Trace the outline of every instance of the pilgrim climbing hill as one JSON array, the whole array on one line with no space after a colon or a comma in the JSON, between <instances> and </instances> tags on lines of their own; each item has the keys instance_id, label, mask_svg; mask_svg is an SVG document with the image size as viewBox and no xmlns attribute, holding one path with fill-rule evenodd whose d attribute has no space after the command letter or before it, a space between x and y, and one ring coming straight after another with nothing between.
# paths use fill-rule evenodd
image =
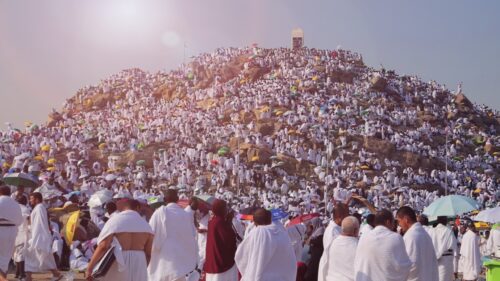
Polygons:
<instances>
[{"instance_id":1,"label":"pilgrim climbing hill","mask_svg":"<svg viewBox=\"0 0 500 281\"><path fill-rule=\"evenodd\" d=\"M379 189L388 178L399 178L399 188L422 189L443 191L447 185L453 185L453 178L442 177L446 172L460 174L464 181L457 184L475 187L475 183L486 177L498 178L500 161L499 112L486 106L473 104L460 89L452 91L434 81L425 82L415 76L398 75L395 71L369 67L364 63L361 55L347 50L287 49L267 49L255 47L223 48L195 57L189 62L170 72L148 73L139 69L127 69L102 81L97 85L84 87L66 101L63 108L50 114L47 124L38 129L47 131L54 126L71 130L90 151L90 162L109 163L109 156L115 156L117 163L112 172L118 172L131 163L151 168L162 152L175 149L187 154L202 150L211 164L198 167L208 179L227 158L241 159L239 165L264 174L272 172L280 185L283 177L291 177L290 189L298 188L301 178L319 185L334 184L329 174L340 176L343 186ZM56 157L64 161L69 153L79 154L74 147L57 142ZM178 179L160 176L154 180L172 185L179 184ZM208 182L205 189L215 188Z\"/></svg>"}]
</instances>

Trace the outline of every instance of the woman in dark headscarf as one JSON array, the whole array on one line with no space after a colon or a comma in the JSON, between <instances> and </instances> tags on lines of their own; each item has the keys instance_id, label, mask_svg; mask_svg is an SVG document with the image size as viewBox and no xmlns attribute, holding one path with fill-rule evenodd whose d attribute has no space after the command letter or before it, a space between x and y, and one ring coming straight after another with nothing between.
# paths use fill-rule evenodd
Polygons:
<instances>
[{"instance_id":1,"label":"woman in dark headscarf","mask_svg":"<svg viewBox=\"0 0 500 281\"><path fill-rule=\"evenodd\" d=\"M234 259L237 246L236 243L236 235L232 226L232 219L233 213L228 210L226 202L222 200L215 200L212 206L213 217L208 224L208 228L206 250L206 260L204 266L204 270L206 274L206 281L234 281L238 280L238 271L236 267Z\"/></svg>"}]
</instances>

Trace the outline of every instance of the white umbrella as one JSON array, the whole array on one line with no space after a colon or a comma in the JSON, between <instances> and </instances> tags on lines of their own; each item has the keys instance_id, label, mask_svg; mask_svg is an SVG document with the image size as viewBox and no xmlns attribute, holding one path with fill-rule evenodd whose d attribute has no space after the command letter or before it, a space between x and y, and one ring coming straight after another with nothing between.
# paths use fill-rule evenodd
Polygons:
<instances>
[{"instance_id":1,"label":"white umbrella","mask_svg":"<svg viewBox=\"0 0 500 281\"><path fill-rule=\"evenodd\" d=\"M494 207L496 208L492 208L484 210L480 212L475 216L474 220L477 221L492 223L496 223L500 222L500 207Z\"/></svg>"},{"instance_id":2,"label":"white umbrella","mask_svg":"<svg viewBox=\"0 0 500 281\"><path fill-rule=\"evenodd\" d=\"M112 200L112 193L104 191L98 191L91 196L88 202L88 206L92 208L92 207L96 207L101 206L106 203Z\"/></svg>"}]
</instances>

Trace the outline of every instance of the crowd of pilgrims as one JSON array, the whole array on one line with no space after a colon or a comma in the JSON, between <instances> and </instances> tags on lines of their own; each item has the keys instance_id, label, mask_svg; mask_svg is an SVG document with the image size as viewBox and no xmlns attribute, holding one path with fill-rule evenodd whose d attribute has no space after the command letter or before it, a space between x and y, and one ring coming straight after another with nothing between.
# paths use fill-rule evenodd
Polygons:
<instances>
[{"instance_id":1,"label":"crowd of pilgrims","mask_svg":"<svg viewBox=\"0 0 500 281\"><path fill-rule=\"evenodd\" d=\"M135 251L138 246L129 241L142 241L151 250L147 255L148 271L142 270L140 262L125 267L140 275L146 272L151 280L177 280L187 274L202 272L207 280L232 280L239 270L243 280L291 280L297 278L332 280L335 273L330 264L344 264L350 258L355 259L356 275L344 280L393 280L373 277L387 272L372 272L368 261L358 261L358 254L335 263L332 239L340 234L354 238L345 242L354 247L360 228L377 225L381 236L393 237L385 254L374 241L359 241L368 249L372 246L384 266L389 256L400 263L398 272L391 272L395 280L406 280L404 276L416 274L414 256L413 248L423 235L414 215L445 193L472 196L483 208L497 206L499 199L497 170L500 156L493 151L500 143L495 126L478 125L475 118L496 118L498 113L485 106L472 105L472 112L464 116L454 98L462 94L461 85L454 93L434 81L424 82L414 76L398 76L392 71L378 70L365 66L359 54L341 49L331 51L312 49L265 49L254 46L245 48L224 48L193 58L193 62L170 72L146 73L138 69L125 70L102 81L99 85L85 87L65 103L63 109L49 125L26 124L25 130L17 130L10 124L0 134L0 161L3 175L21 172L38 176L40 184L31 195L22 187L11 187L12 197L20 203L24 219L31 216L31 227L25 220L19 228L14 259L19 268L18 277L27 272L54 270L60 266L82 271L96 264L91 255L101 254L104 248L118 241L127 244L125 252ZM81 224L84 234L67 246L62 235L64 225L57 216L44 214L43 210L77 204L82 211ZM193 195L211 195L218 199L210 211L192 204L187 208L196 215L184 218L174 203L194 199ZM305 223L286 228L278 221L268 222L269 209L279 209L289 215L282 223L301 215L319 212L321 216ZM404 152L447 165L412 168L393 155ZM211 251L221 258L204 267L209 247L200 243L209 236L211 222L222 230L215 234ZM396 151L390 155L374 151L365 144L372 139L393 145ZM120 156L128 154L141 155L150 147L159 147L150 158L121 164ZM189 248L176 248L191 242L188 233L195 228L197 265L191 268ZM416 234L401 237L388 235L395 215L398 219L400 231ZM253 223L242 221L237 213L258 207ZM249 156L239 151L240 146L270 152L268 160L261 154ZM219 245L221 238L236 232L238 247ZM243 58L244 62L238 72L228 76L225 69ZM108 199L100 204L90 204L89 198L97 193ZM109 234L120 232L142 233L138 236L110 238ZM160 87L170 88L176 94L168 97L158 96ZM388 82L385 89L376 89L372 82L374 78ZM286 253L291 246L294 258L293 270L288 266ZM129 253L123 257L125 262L136 261L143 254ZM49 227L34 228L34 217L41 221L50 220ZM108 97L105 105L91 105L96 96ZM267 262L277 272L283 276L265 275ZM137 222L137 230L116 231L131 226L125 218ZM428 235L438 258L441 254L433 235ZM50 255L44 255L43 249L30 248L30 242L41 244ZM155 210L147 205L153 201L166 205ZM230 217L236 231L227 230L227 213ZM383 212L370 215L366 203ZM283 250L281 259L273 256L272 248ZM458 240L475 231L454 233ZM256 70L265 70L262 77L250 78ZM33 242L33 237L45 233L51 236ZM122 280L145 280L129 274ZM261 129L264 122L272 123L270 131ZM110 226L111 218L119 214L121 219ZM458 266L442 274L446 276L458 271ZM28 257L40 263L28 266ZM256 247L269 242L269 250ZM297 275L296 262L304 262ZM352 198L366 198L365 205ZM179 222L168 228L170 218ZM171 227L176 234L170 244ZM369 250L363 250L364 256L369 257ZM155 252L164 258L154 259ZM182 223L190 219L193 226ZM151 225L141 223L144 217ZM264 256L277 262L264 261ZM5 272L3 256L1 270ZM445 137L447 144L439 143Z\"/></svg>"}]
</instances>

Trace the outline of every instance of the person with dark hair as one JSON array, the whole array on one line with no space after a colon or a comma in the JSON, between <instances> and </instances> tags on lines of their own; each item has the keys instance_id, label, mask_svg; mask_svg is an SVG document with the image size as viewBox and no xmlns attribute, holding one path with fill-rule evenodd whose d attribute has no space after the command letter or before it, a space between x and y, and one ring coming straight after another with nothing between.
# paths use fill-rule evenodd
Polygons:
<instances>
[{"instance_id":1,"label":"person with dark hair","mask_svg":"<svg viewBox=\"0 0 500 281\"><path fill-rule=\"evenodd\" d=\"M30 203L33 208L30 218L31 223L30 230L30 237L27 244L25 259L26 281L32 281L32 272L42 272L51 271L54 277L58 280L63 277L62 276L57 269L56 262L52 250L52 241L53 239L48 216L47 210L43 204L43 198L41 193L35 192L30 194Z\"/></svg>"},{"instance_id":2,"label":"person with dark hair","mask_svg":"<svg viewBox=\"0 0 500 281\"><path fill-rule=\"evenodd\" d=\"M323 271L318 272L318 281L327 281L331 280L346 281L354 280L354 261L358 242L359 230L359 220L353 216L348 216L342 222L342 234L334 240L329 248L328 252L325 251L327 255L327 264Z\"/></svg>"},{"instance_id":3,"label":"person with dark hair","mask_svg":"<svg viewBox=\"0 0 500 281\"><path fill-rule=\"evenodd\" d=\"M354 265L355 273L355 280L360 281L378 280L395 281L407 280L412 264L405 249L405 245L402 237L391 230L394 223L394 219L392 213L388 210L384 209L377 212L375 216L375 221L376 227L371 231L362 236L357 247Z\"/></svg>"},{"instance_id":4,"label":"person with dark hair","mask_svg":"<svg viewBox=\"0 0 500 281\"><path fill-rule=\"evenodd\" d=\"M295 254L288 235L286 231L283 227L276 224L272 224L272 217L271 212L259 207L254 213L255 228L248 234L239 246L236 252L235 259L236 264L242 276L241 281L268 280L295 281L297 273L297 264Z\"/></svg>"},{"instance_id":5,"label":"person with dark hair","mask_svg":"<svg viewBox=\"0 0 500 281\"><path fill-rule=\"evenodd\" d=\"M472 221L467 223L467 230L463 236L461 245L460 250L460 255L459 272L462 272L464 281L470 281L477 280L481 272L482 266L480 250L480 239L477 233L474 225Z\"/></svg>"},{"instance_id":6,"label":"person with dark hair","mask_svg":"<svg viewBox=\"0 0 500 281\"><path fill-rule=\"evenodd\" d=\"M253 221L255 225L255 226L264 225L268 225L272 223L272 216L271 212L263 208L259 208L254 212L253 217Z\"/></svg>"},{"instance_id":7,"label":"person with dark hair","mask_svg":"<svg viewBox=\"0 0 500 281\"><path fill-rule=\"evenodd\" d=\"M412 208L408 206L403 206L397 211L396 216L398 220L398 223L404 234L403 240L404 240L406 251L412 263L408 279L412 281L417 281L438 280L438 268L437 261L431 237L427 233L417 220L416 214Z\"/></svg>"},{"instance_id":8,"label":"person with dark hair","mask_svg":"<svg viewBox=\"0 0 500 281\"><path fill-rule=\"evenodd\" d=\"M328 261L327 260L329 248L332 242L338 237L339 237L342 232L341 224L344 218L349 217L349 208L347 204L341 203L337 203L334 207L333 214L333 219L328 225L325 231L323 238L323 244L324 250L321 258L319 264L318 271L323 273L326 269Z\"/></svg>"},{"instance_id":9,"label":"person with dark hair","mask_svg":"<svg viewBox=\"0 0 500 281\"><path fill-rule=\"evenodd\" d=\"M333 240L341 234L342 230L340 225L342 221L345 217L349 216L349 208L346 204L342 203L337 203L334 207L333 214L333 218L330 222L325 230L323 238L323 245L325 249L328 247ZM321 267L321 261L320 264Z\"/></svg>"},{"instance_id":10,"label":"person with dark hair","mask_svg":"<svg viewBox=\"0 0 500 281\"><path fill-rule=\"evenodd\" d=\"M432 239L433 234L432 233L433 229L430 225L429 227L429 222L428 217L422 214L418 216L417 215L417 220L428 234Z\"/></svg>"},{"instance_id":11,"label":"person with dark hair","mask_svg":"<svg viewBox=\"0 0 500 281\"><path fill-rule=\"evenodd\" d=\"M115 202L111 201L107 203L106 203L105 207L106 211L105 216L106 220L109 220L114 215L118 213L117 210L117 204Z\"/></svg>"},{"instance_id":12,"label":"person with dark hair","mask_svg":"<svg viewBox=\"0 0 500 281\"><path fill-rule=\"evenodd\" d=\"M438 269L439 281L445 281L452 280L456 274L456 269L454 265L454 260L458 257L458 253L457 240L453 232L447 225L447 216L437 216L437 225L432 229L431 236L436 256L438 263Z\"/></svg>"},{"instance_id":13,"label":"person with dark hair","mask_svg":"<svg viewBox=\"0 0 500 281\"><path fill-rule=\"evenodd\" d=\"M116 257L115 261L111 266L102 280L115 280L136 281L147 280L147 266L151 258L151 252L153 240L153 230L145 219L141 217L137 210L138 202L135 200L127 200L121 203L121 212L115 215L108 220L104 226L97 239L97 247L92 257L87 266L86 275L88 279L97 263L111 246L115 246L114 252Z\"/></svg>"},{"instance_id":14,"label":"person with dark hair","mask_svg":"<svg viewBox=\"0 0 500 281\"><path fill-rule=\"evenodd\" d=\"M198 257L195 235L196 231L193 221L193 217L177 204L178 198L177 191L173 189L168 189L165 193L165 198L166 206L162 206L155 211L149 222L154 232L154 237L151 262L148 268L148 280L153 280L166 281L180 279L191 273L196 273Z\"/></svg>"},{"instance_id":15,"label":"person with dark hair","mask_svg":"<svg viewBox=\"0 0 500 281\"><path fill-rule=\"evenodd\" d=\"M208 228L206 250L206 260L203 269L206 274L205 281L234 280L238 280L238 270L236 267L234 259L237 247L236 233L233 229L232 222L232 216L233 212L230 212L225 201L217 199L212 206L213 218L209 221Z\"/></svg>"},{"instance_id":16,"label":"person with dark hair","mask_svg":"<svg viewBox=\"0 0 500 281\"><path fill-rule=\"evenodd\" d=\"M21 208L17 202L12 198L10 196L10 188L6 186L1 186L0 189L0 280L7 280L6 277L9 263L14 252L15 246L16 236L18 232L18 227L23 221Z\"/></svg>"},{"instance_id":17,"label":"person with dark hair","mask_svg":"<svg viewBox=\"0 0 500 281\"><path fill-rule=\"evenodd\" d=\"M368 214L365 220L366 220L366 223L363 225L362 226L360 230L360 237L364 234L365 234L372 230L375 226L374 219L375 219L375 215L373 214Z\"/></svg>"}]
</instances>

